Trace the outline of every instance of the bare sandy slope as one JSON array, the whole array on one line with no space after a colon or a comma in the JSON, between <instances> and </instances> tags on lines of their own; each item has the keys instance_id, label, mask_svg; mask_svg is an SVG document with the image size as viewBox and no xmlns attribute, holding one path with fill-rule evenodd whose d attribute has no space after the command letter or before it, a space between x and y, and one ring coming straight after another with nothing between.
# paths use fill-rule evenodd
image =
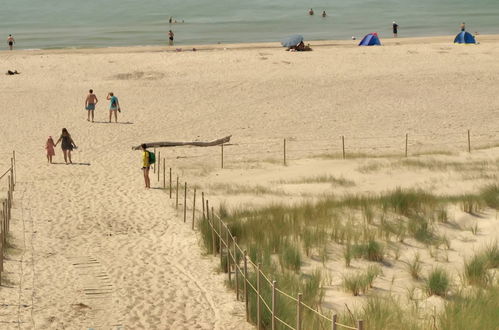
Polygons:
<instances>
[{"instance_id":1,"label":"bare sandy slope","mask_svg":"<svg viewBox=\"0 0 499 330\"><path fill-rule=\"evenodd\" d=\"M292 157L299 158L338 142L338 135L369 137L350 142L349 147L368 149L375 146L398 146L388 151L400 151L405 133L420 134L434 148L465 148L465 130L472 129L479 144L494 141L499 125L497 91L499 42L497 37L484 37L479 46L454 46L449 38L402 40L384 47L358 48L347 42L332 42L307 53L290 53L268 44L248 49L230 47L192 52L165 52L155 48L64 51L4 52L0 54L1 70L18 70L22 75L12 76L0 75L1 122L0 151L5 158L12 149L17 150L19 183L14 214L15 252L6 267L11 282L0 290L2 302L0 321L15 329L19 318L22 328L108 328L112 326L133 329L173 328L232 329L245 327L243 306L234 302L234 295L226 290L213 260L204 258L196 238L176 215L162 190L143 190L138 152L133 152L130 147L144 141L210 139L230 134L238 145L226 151L233 161L251 158L279 157L281 138L290 138ZM218 165L219 149L191 149L163 151L172 168L197 168L200 175ZM79 148L74 154L75 165L47 165L43 146L49 134L57 138L63 126L68 128ZM107 103L104 99L107 91L115 91L123 108L119 124L107 124ZM92 124L85 120L84 99L88 88L93 88L100 100L96 110L97 122ZM196 164L173 157L184 154L208 157L198 159ZM56 161L62 163L61 150L56 149ZM411 146L420 147L416 140Z\"/></svg>"}]
</instances>

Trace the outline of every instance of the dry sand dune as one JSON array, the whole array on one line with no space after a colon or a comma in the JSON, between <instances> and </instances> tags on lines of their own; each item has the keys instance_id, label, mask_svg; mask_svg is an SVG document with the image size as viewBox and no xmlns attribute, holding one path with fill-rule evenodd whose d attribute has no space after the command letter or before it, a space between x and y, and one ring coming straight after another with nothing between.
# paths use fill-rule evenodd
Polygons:
<instances>
[{"instance_id":1,"label":"dry sand dune","mask_svg":"<svg viewBox=\"0 0 499 330\"><path fill-rule=\"evenodd\" d=\"M466 129L481 133L483 143L494 139L499 126L499 102L496 97L499 47L498 37L485 37L479 46L455 46L441 38L421 40L399 40L401 44L375 48L359 48L345 42L335 46L322 46L309 53L292 53L262 45L247 49L228 48L193 52L164 52L156 48L1 52L1 70L16 69L22 74L14 76L0 75L1 122L0 152L6 159L11 150L17 151L18 179L13 230L14 253L7 265L8 284L0 289L0 319L3 328L17 328L17 319L21 329L104 329L120 326L127 329L242 329L249 326L244 322L244 308L225 287L213 261L203 256L196 237L174 212L163 190L143 190L138 152L133 152L130 147L144 141L210 139L232 134L234 142L241 143L232 159L241 159L255 151L278 148L283 137L304 141L294 156L303 157L313 140L336 140L338 135L361 136L395 136L384 140L382 144L401 144L400 137L407 133L440 134L439 145L452 147ZM43 148L48 135L58 137L62 127L68 128L79 148L73 155L76 165L64 166L60 149L56 150L56 165L47 165ZM200 149L163 150L169 167L178 168L192 165L173 156L206 154L214 156L197 162L200 173L218 164L218 149ZM123 108L119 124L107 124L107 102L104 98L108 91L115 91ZM88 88L93 88L100 100L96 112L96 124L85 121L84 99ZM379 140L361 140L357 145L368 149Z\"/></svg>"}]
</instances>

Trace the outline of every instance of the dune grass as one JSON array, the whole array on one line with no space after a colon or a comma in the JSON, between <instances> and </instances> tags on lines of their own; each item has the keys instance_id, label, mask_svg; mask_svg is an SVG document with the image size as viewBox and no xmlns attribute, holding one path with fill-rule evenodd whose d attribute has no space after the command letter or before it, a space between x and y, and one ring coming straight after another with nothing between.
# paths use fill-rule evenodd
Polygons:
<instances>
[{"instance_id":1,"label":"dune grass","mask_svg":"<svg viewBox=\"0 0 499 330\"><path fill-rule=\"evenodd\" d=\"M421 279L422 263L420 259L420 254L416 253L413 258L413 259L407 262L407 267L408 271L413 279L417 280Z\"/></svg>"},{"instance_id":2,"label":"dune grass","mask_svg":"<svg viewBox=\"0 0 499 330\"><path fill-rule=\"evenodd\" d=\"M490 269L499 268L499 244L496 243L492 244L487 247L482 251L476 254L469 259L465 261L464 268L464 277L467 283L471 285L484 287L493 284L494 277L489 272Z\"/></svg>"},{"instance_id":3,"label":"dune grass","mask_svg":"<svg viewBox=\"0 0 499 330\"><path fill-rule=\"evenodd\" d=\"M450 288L451 281L450 276L447 271L442 268L438 267L433 269L425 280L425 290L429 296L435 295L437 296L446 297Z\"/></svg>"},{"instance_id":4,"label":"dune grass","mask_svg":"<svg viewBox=\"0 0 499 330\"><path fill-rule=\"evenodd\" d=\"M350 187L355 186L355 182L342 177L336 177L332 175L328 174L314 176L308 177L304 177L293 180L282 180L275 182L281 184L304 184L323 183L327 183L331 184L335 186Z\"/></svg>"}]
</instances>

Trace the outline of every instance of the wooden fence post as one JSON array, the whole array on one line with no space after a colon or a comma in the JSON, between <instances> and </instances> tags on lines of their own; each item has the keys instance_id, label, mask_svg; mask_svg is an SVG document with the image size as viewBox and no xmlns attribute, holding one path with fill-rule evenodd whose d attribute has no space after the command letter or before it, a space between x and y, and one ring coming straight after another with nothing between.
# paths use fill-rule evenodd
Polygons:
<instances>
[{"instance_id":1,"label":"wooden fence post","mask_svg":"<svg viewBox=\"0 0 499 330\"><path fill-rule=\"evenodd\" d=\"M225 145L221 144L221 167L223 170L224 166L224 146Z\"/></svg>"},{"instance_id":2,"label":"wooden fence post","mask_svg":"<svg viewBox=\"0 0 499 330\"><path fill-rule=\"evenodd\" d=\"M179 182L179 178L177 175L176 180L176 209L178 209L178 198Z\"/></svg>"},{"instance_id":3,"label":"wooden fence post","mask_svg":"<svg viewBox=\"0 0 499 330\"><path fill-rule=\"evenodd\" d=\"M183 212L184 218L183 216L184 222L184 223L186 222L186 218L187 204L187 182L185 182L184 187L184 199Z\"/></svg>"},{"instance_id":4,"label":"wooden fence post","mask_svg":"<svg viewBox=\"0 0 499 330\"><path fill-rule=\"evenodd\" d=\"M471 153L471 140L470 135L470 131L468 128L467 132L468 142L468 152Z\"/></svg>"},{"instance_id":5,"label":"wooden fence post","mask_svg":"<svg viewBox=\"0 0 499 330\"><path fill-rule=\"evenodd\" d=\"M257 298L256 296L257 300L257 329L260 330L261 328L261 306L260 283L260 269L261 265L259 262L257 265L257 294L256 292Z\"/></svg>"},{"instance_id":6,"label":"wooden fence post","mask_svg":"<svg viewBox=\"0 0 499 330\"><path fill-rule=\"evenodd\" d=\"M202 217L204 221L206 219L205 214L205 203L204 192L202 192L202 213L203 211Z\"/></svg>"},{"instance_id":7,"label":"wooden fence post","mask_svg":"<svg viewBox=\"0 0 499 330\"><path fill-rule=\"evenodd\" d=\"M158 183L160 179L161 160L161 155L159 151L158 154L158 168L157 175L158 173L157 178Z\"/></svg>"},{"instance_id":8,"label":"wooden fence post","mask_svg":"<svg viewBox=\"0 0 499 330\"><path fill-rule=\"evenodd\" d=\"M364 324L363 320L358 320L357 323L357 330L364 330Z\"/></svg>"},{"instance_id":9,"label":"wooden fence post","mask_svg":"<svg viewBox=\"0 0 499 330\"><path fill-rule=\"evenodd\" d=\"M408 135L406 132L405 139L405 157L408 157Z\"/></svg>"},{"instance_id":10,"label":"wooden fence post","mask_svg":"<svg viewBox=\"0 0 499 330\"><path fill-rule=\"evenodd\" d=\"M276 289L277 281L273 280L272 285L272 313L271 311L272 320L271 324L272 330L275 330L276 328Z\"/></svg>"},{"instance_id":11,"label":"wooden fence post","mask_svg":"<svg viewBox=\"0 0 499 330\"><path fill-rule=\"evenodd\" d=\"M296 330L301 330L301 307L302 293L298 293L297 303L297 307L296 314L297 312L296 319Z\"/></svg>"},{"instance_id":12,"label":"wooden fence post","mask_svg":"<svg viewBox=\"0 0 499 330\"><path fill-rule=\"evenodd\" d=\"M246 317L246 321L248 322L250 321L249 314L249 308L248 293L247 286L248 288L247 269L247 253L246 248L243 252L244 274L244 297L245 303Z\"/></svg>"},{"instance_id":13,"label":"wooden fence post","mask_svg":"<svg viewBox=\"0 0 499 330\"><path fill-rule=\"evenodd\" d=\"M16 163L16 157L15 150L13 150L13 154L14 166L14 180L15 184L17 182L16 177L17 179Z\"/></svg>"},{"instance_id":14,"label":"wooden fence post","mask_svg":"<svg viewBox=\"0 0 499 330\"><path fill-rule=\"evenodd\" d=\"M193 199L193 206L192 223L192 230L194 230L195 222L196 205L196 188L194 188Z\"/></svg>"},{"instance_id":15,"label":"wooden fence post","mask_svg":"<svg viewBox=\"0 0 499 330\"><path fill-rule=\"evenodd\" d=\"M332 330L337 330L337 314L333 314L332 319Z\"/></svg>"},{"instance_id":16,"label":"wooden fence post","mask_svg":"<svg viewBox=\"0 0 499 330\"><path fill-rule=\"evenodd\" d=\"M343 135L341 136L342 142L342 153L343 159L346 159L345 148L345 139Z\"/></svg>"},{"instance_id":17,"label":"wooden fence post","mask_svg":"<svg viewBox=\"0 0 499 330\"><path fill-rule=\"evenodd\" d=\"M231 264L230 255L231 253L229 237L230 238L228 227L225 231L226 235L226 243L227 261L227 266L229 283L230 283L232 278L231 271Z\"/></svg>"},{"instance_id":18,"label":"wooden fence post","mask_svg":"<svg viewBox=\"0 0 499 330\"><path fill-rule=\"evenodd\" d=\"M164 158L163 161L163 189L166 189L166 163Z\"/></svg>"},{"instance_id":19,"label":"wooden fence post","mask_svg":"<svg viewBox=\"0 0 499 330\"><path fill-rule=\"evenodd\" d=\"M156 173L156 164L153 164L153 173ZM156 156L156 148L152 149L155 151L153 151Z\"/></svg>"},{"instance_id":20,"label":"wooden fence post","mask_svg":"<svg viewBox=\"0 0 499 330\"><path fill-rule=\"evenodd\" d=\"M169 196L171 200L172 197L172 168L169 168Z\"/></svg>"},{"instance_id":21,"label":"wooden fence post","mask_svg":"<svg viewBox=\"0 0 499 330\"><path fill-rule=\"evenodd\" d=\"M287 165L286 156L286 139L284 139L283 144L283 161L285 167Z\"/></svg>"},{"instance_id":22,"label":"wooden fence post","mask_svg":"<svg viewBox=\"0 0 499 330\"><path fill-rule=\"evenodd\" d=\"M219 231L218 238L219 248L220 262L221 267L223 263L223 248L222 243L223 239L222 232L222 222L220 218L218 218L218 227ZM212 214L212 218L216 218L214 216L214 209L212 205L211 210Z\"/></svg>"},{"instance_id":23,"label":"wooden fence post","mask_svg":"<svg viewBox=\"0 0 499 330\"><path fill-rule=\"evenodd\" d=\"M236 300L239 301L239 272L238 274L239 263L237 259L237 238L238 237L234 236L233 245L234 249L233 262L235 270L235 278L236 296Z\"/></svg>"}]
</instances>

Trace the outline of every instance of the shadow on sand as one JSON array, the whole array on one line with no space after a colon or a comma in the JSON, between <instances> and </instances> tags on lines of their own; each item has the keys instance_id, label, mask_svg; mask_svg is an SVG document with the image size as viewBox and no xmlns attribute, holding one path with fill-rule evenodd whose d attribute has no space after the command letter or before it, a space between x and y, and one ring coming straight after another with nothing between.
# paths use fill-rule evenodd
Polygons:
<instances>
[{"instance_id":1,"label":"shadow on sand","mask_svg":"<svg viewBox=\"0 0 499 330\"><path fill-rule=\"evenodd\" d=\"M116 124L127 125L131 125L135 123L132 122L120 122L114 123L116 122L100 121L95 121L92 123L97 124Z\"/></svg>"},{"instance_id":2,"label":"shadow on sand","mask_svg":"<svg viewBox=\"0 0 499 330\"><path fill-rule=\"evenodd\" d=\"M79 162L69 163L67 164L63 162L53 162L52 165L76 165L85 166L89 166L92 164L88 163L82 163L84 162L77 163Z\"/></svg>"}]
</instances>

